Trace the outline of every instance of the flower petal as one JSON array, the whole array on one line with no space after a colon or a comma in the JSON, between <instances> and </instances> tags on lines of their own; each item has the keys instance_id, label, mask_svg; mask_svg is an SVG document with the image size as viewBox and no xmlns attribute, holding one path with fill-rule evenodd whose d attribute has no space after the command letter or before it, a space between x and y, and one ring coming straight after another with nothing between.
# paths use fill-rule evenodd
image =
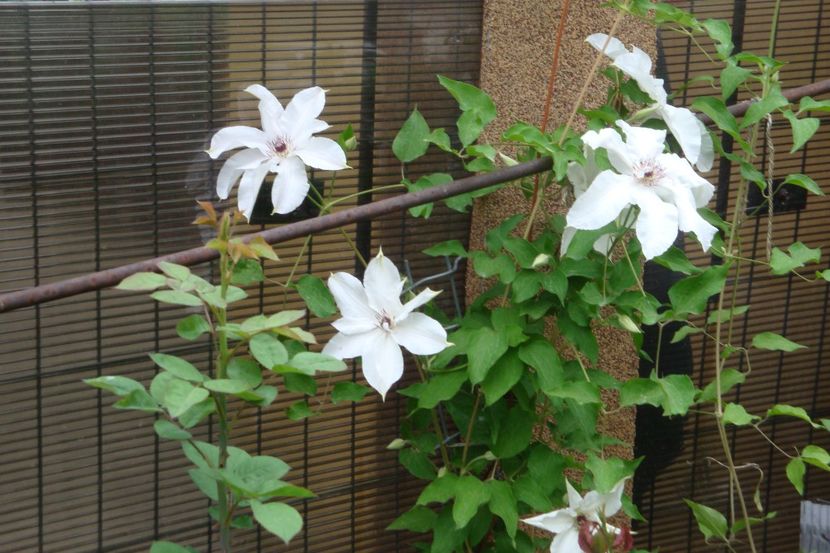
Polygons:
<instances>
[{"instance_id":1,"label":"flower petal","mask_svg":"<svg viewBox=\"0 0 830 553\"><path fill-rule=\"evenodd\" d=\"M629 175L633 173L632 163L637 160L630 160L629 148L623 140L622 136L615 130L610 128L603 128L599 132L589 131L582 136L582 140L588 149L595 150L601 148L606 149L609 160L616 171L621 174Z\"/></svg>"},{"instance_id":2,"label":"flower petal","mask_svg":"<svg viewBox=\"0 0 830 553\"><path fill-rule=\"evenodd\" d=\"M709 249L712 240L717 232L716 228L705 220L697 211L695 204L695 200L691 190L687 188L677 186L672 188L674 196L674 203L678 211L678 225L681 231L688 232L694 232L705 251Z\"/></svg>"},{"instance_id":3,"label":"flower petal","mask_svg":"<svg viewBox=\"0 0 830 553\"><path fill-rule=\"evenodd\" d=\"M687 188L691 191L694 197L695 207L703 207L707 205L714 193L714 186L708 181L695 172L688 161L674 154L665 154L660 156L658 163L662 166L668 169L668 173L671 177L671 182Z\"/></svg>"},{"instance_id":4,"label":"flower petal","mask_svg":"<svg viewBox=\"0 0 830 553\"><path fill-rule=\"evenodd\" d=\"M395 265L380 252L368 264L366 268L363 283L369 302L369 306L378 312L385 311L390 315L394 316L401 312L403 307L400 301L400 297L403 287L403 281Z\"/></svg>"},{"instance_id":5,"label":"flower petal","mask_svg":"<svg viewBox=\"0 0 830 553\"><path fill-rule=\"evenodd\" d=\"M636 185L631 177L617 174L609 170L600 173L585 193L575 200L566 217L567 225L577 229L591 230L600 228L617 218L620 213L633 199L633 190Z\"/></svg>"},{"instance_id":6,"label":"flower petal","mask_svg":"<svg viewBox=\"0 0 830 553\"><path fill-rule=\"evenodd\" d=\"M210 148L207 152L211 158L216 159L225 151L241 147L256 148L263 152L267 150L267 135L262 131L253 127L243 126L232 126L221 129L212 137Z\"/></svg>"},{"instance_id":7,"label":"flower petal","mask_svg":"<svg viewBox=\"0 0 830 553\"><path fill-rule=\"evenodd\" d=\"M227 199L233 186L245 170L254 169L267 159L259 150L252 148L248 148L234 154L226 160L221 169L217 178L217 194L220 199Z\"/></svg>"},{"instance_id":8,"label":"flower petal","mask_svg":"<svg viewBox=\"0 0 830 553\"><path fill-rule=\"evenodd\" d=\"M372 338L368 348L362 356L362 368L363 374L370 386L379 392L384 400L386 394L391 386L400 379L403 374L403 356L399 346L388 332L378 330L371 333Z\"/></svg>"},{"instance_id":9,"label":"flower petal","mask_svg":"<svg viewBox=\"0 0 830 553\"><path fill-rule=\"evenodd\" d=\"M270 136L275 136L279 134L278 122L284 111L284 108L274 95L266 88L259 84L254 84L246 88L245 91L255 96L260 100L258 107L260 112L262 129Z\"/></svg>"},{"instance_id":10,"label":"flower petal","mask_svg":"<svg viewBox=\"0 0 830 553\"><path fill-rule=\"evenodd\" d=\"M301 147L295 150L295 155L299 156L305 164L316 169L327 170L339 170L347 167L345 154L343 150L335 141L328 138L320 137L312 137Z\"/></svg>"},{"instance_id":11,"label":"flower petal","mask_svg":"<svg viewBox=\"0 0 830 553\"><path fill-rule=\"evenodd\" d=\"M665 252L673 243L677 237L678 221L677 208L672 204L663 201L652 190L639 190L636 194L636 203L641 208L635 227L636 235L641 244L644 256L648 260Z\"/></svg>"},{"instance_id":12,"label":"flower petal","mask_svg":"<svg viewBox=\"0 0 830 553\"><path fill-rule=\"evenodd\" d=\"M579 544L579 532L577 526L574 526L556 535L551 544L550 553L581 553L582 550Z\"/></svg>"},{"instance_id":13,"label":"flower petal","mask_svg":"<svg viewBox=\"0 0 830 553\"><path fill-rule=\"evenodd\" d=\"M567 226L563 229L560 247L560 257L564 257L567 252L568 248L576 233L578 229L570 226Z\"/></svg>"},{"instance_id":14,"label":"flower petal","mask_svg":"<svg viewBox=\"0 0 830 553\"><path fill-rule=\"evenodd\" d=\"M566 488L568 501L570 509L577 509L583 504L583 499L579 492L575 489L566 477Z\"/></svg>"},{"instance_id":15,"label":"flower petal","mask_svg":"<svg viewBox=\"0 0 830 553\"><path fill-rule=\"evenodd\" d=\"M446 332L439 322L432 318L421 313L411 313L405 320L397 323L391 332L393 337L397 343L405 348L410 352L417 355L432 355L444 350L448 345Z\"/></svg>"},{"instance_id":16,"label":"flower petal","mask_svg":"<svg viewBox=\"0 0 830 553\"><path fill-rule=\"evenodd\" d=\"M328 287L331 292L340 311L344 318L355 319L359 319L376 320L376 313L368 306L368 299L363 286L359 280L352 275L344 272L339 272L331 275L327 282Z\"/></svg>"},{"instance_id":17,"label":"flower petal","mask_svg":"<svg viewBox=\"0 0 830 553\"><path fill-rule=\"evenodd\" d=\"M611 37L610 40L607 34L601 33L596 33L587 37L586 41L597 50L602 52L613 60L623 54L627 53L627 49L621 41L615 37Z\"/></svg>"},{"instance_id":18,"label":"flower petal","mask_svg":"<svg viewBox=\"0 0 830 553\"><path fill-rule=\"evenodd\" d=\"M624 121L620 120L615 123L622 129L625 134L626 138L625 144L627 149L627 154L632 161L646 160L653 159L662 154L665 148L666 131L641 127L632 126ZM609 153L609 161L611 157Z\"/></svg>"},{"instance_id":19,"label":"flower petal","mask_svg":"<svg viewBox=\"0 0 830 553\"><path fill-rule=\"evenodd\" d=\"M626 479L622 478L607 494L604 494L603 505L603 512L606 519L617 513L622 507L622 496L625 486Z\"/></svg>"},{"instance_id":20,"label":"flower petal","mask_svg":"<svg viewBox=\"0 0 830 553\"><path fill-rule=\"evenodd\" d=\"M348 335L353 335L368 332L379 327L376 320L370 318L364 317L357 318L343 317L331 323L333 327L342 333Z\"/></svg>"},{"instance_id":21,"label":"flower petal","mask_svg":"<svg viewBox=\"0 0 830 553\"><path fill-rule=\"evenodd\" d=\"M701 152L702 140L700 129L701 122L689 109L672 106L667 104L661 107L659 111L669 130L680 146L686 158L693 164L699 160Z\"/></svg>"},{"instance_id":22,"label":"flower petal","mask_svg":"<svg viewBox=\"0 0 830 553\"><path fill-rule=\"evenodd\" d=\"M316 124L314 122L323 110L325 103L325 91L317 85L300 91L295 95L286 107L282 120L283 126L296 143L298 138L307 136L311 134L305 135L309 127Z\"/></svg>"},{"instance_id":23,"label":"flower petal","mask_svg":"<svg viewBox=\"0 0 830 553\"><path fill-rule=\"evenodd\" d=\"M615 58L613 65L635 80L641 90L651 97L654 101L662 105L667 103L667 94L664 88L664 80L651 76L652 62L648 54L636 47L632 47L632 51L620 55Z\"/></svg>"},{"instance_id":24,"label":"flower petal","mask_svg":"<svg viewBox=\"0 0 830 553\"><path fill-rule=\"evenodd\" d=\"M298 157L290 156L282 161L277 168L277 176L271 191L273 211L279 214L286 214L292 212L303 203L310 187L304 165Z\"/></svg>"},{"instance_id":25,"label":"flower petal","mask_svg":"<svg viewBox=\"0 0 830 553\"><path fill-rule=\"evenodd\" d=\"M361 356L370 349L375 339L374 332L375 331L352 335L347 335L343 333L339 333L332 337L324 347L321 353L340 359L350 359ZM377 332L384 332L379 329L376 329Z\"/></svg>"},{"instance_id":26,"label":"flower petal","mask_svg":"<svg viewBox=\"0 0 830 553\"><path fill-rule=\"evenodd\" d=\"M238 208L243 214L249 221L262 183L269 170L270 164L263 164L256 168L245 170L240 181L238 192Z\"/></svg>"},{"instance_id":27,"label":"flower petal","mask_svg":"<svg viewBox=\"0 0 830 553\"><path fill-rule=\"evenodd\" d=\"M554 533L559 533L575 527L577 523L576 519L577 515L572 509L567 508L553 511L545 514L539 515L523 520L526 524Z\"/></svg>"},{"instance_id":28,"label":"flower petal","mask_svg":"<svg viewBox=\"0 0 830 553\"><path fill-rule=\"evenodd\" d=\"M396 321L401 322L412 312L428 302L441 293L441 291L435 291L428 288L419 293L418 295L403 305L401 311L395 314Z\"/></svg>"},{"instance_id":29,"label":"flower petal","mask_svg":"<svg viewBox=\"0 0 830 553\"><path fill-rule=\"evenodd\" d=\"M696 118L696 119L701 137L701 148L699 157L695 165L700 171L705 172L711 170L714 160L714 146L712 138L703 122Z\"/></svg>"}]
</instances>

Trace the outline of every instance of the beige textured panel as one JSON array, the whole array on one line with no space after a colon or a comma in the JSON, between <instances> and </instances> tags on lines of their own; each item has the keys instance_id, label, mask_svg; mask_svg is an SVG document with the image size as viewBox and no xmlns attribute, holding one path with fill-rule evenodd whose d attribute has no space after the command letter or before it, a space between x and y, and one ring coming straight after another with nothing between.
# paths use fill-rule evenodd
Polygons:
<instances>
[{"instance_id":1,"label":"beige textured panel","mask_svg":"<svg viewBox=\"0 0 830 553\"><path fill-rule=\"evenodd\" d=\"M493 97L500 117L487 129L486 140L496 142L507 127L517 120L538 124L542 122L548 79L556 35L562 9L562 1L542 2L535 0L486 0L485 7L482 54L481 87ZM576 0L571 3L561 44L559 65L548 128L554 128L568 120L581 89L595 62L598 53L583 40L591 33L610 31L617 12L599 7L601 3L588 0ZM473 211L470 241L470 248L481 248L485 232L509 215L528 211L529 203L517 188L507 188L477 203ZM630 377L637 373L637 357L627 337L608 329L599 329L596 334L600 347L600 366L617 377ZM618 30L618 37L626 43L633 43L653 55L655 51L654 30L634 20L624 20ZM602 422L605 431L631 445L634 437L634 413L630 410L620 412ZM588 106L601 104L605 96L608 83L600 76L591 83L586 98ZM484 284L468 269L468 297L481 291ZM564 206L549 197L544 204L544 213L562 212ZM632 456L630 448L621 448L617 453ZM581 123L577 117L575 127L580 129Z\"/></svg>"}]
</instances>

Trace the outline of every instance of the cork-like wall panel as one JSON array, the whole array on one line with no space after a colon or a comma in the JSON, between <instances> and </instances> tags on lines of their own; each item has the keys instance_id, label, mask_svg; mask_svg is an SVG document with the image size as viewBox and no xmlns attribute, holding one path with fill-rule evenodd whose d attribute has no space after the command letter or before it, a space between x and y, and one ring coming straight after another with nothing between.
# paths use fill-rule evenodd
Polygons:
<instances>
[{"instance_id":1,"label":"cork-like wall panel","mask_svg":"<svg viewBox=\"0 0 830 553\"><path fill-rule=\"evenodd\" d=\"M536 0L486 0L483 25L481 87L493 97L498 109L499 118L487 129L484 139L495 144L505 129L518 120L538 125L542 122L548 80L558 25L562 16L562 0L543 2ZM597 57L597 52L583 40L589 35L598 32L609 32L616 16L616 11L603 8L594 0L576 0L571 2L560 47L559 62L548 126L549 130L567 121ZM478 202L474 207L471 227L470 248L482 248L485 232L511 214L528 212L530 204L516 187L508 187ZM599 329L596 336L600 345L600 365L616 377L630 377L637 373L637 357L628 338L611 329ZM624 19L618 27L616 35L627 44L634 44L654 56L655 50L654 29L637 21ZM613 418L603 421L604 431L631 445L634 437L634 411L618 411ZM601 104L606 95L607 81L599 74L593 79L587 92L585 104L590 107ZM467 294L473 296L482 290L483 284L469 268ZM552 196L543 203L545 213L562 212L566 207ZM579 130L583 126L578 116L573 127ZM623 448L619 453L630 456L632 450Z\"/></svg>"}]
</instances>

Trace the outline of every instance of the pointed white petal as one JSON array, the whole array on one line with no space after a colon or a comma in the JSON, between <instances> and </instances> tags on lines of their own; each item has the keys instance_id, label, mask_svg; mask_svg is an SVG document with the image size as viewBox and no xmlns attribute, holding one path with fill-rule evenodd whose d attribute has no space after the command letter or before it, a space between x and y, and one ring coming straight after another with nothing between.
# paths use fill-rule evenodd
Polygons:
<instances>
[{"instance_id":1,"label":"pointed white petal","mask_svg":"<svg viewBox=\"0 0 830 553\"><path fill-rule=\"evenodd\" d=\"M297 138L305 135L306 129L313 125L316 125L315 121L322 111L325 104L325 92L322 88L315 86L299 91L292 99L286 107L282 122L285 129L297 143Z\"/></svg>"},{"instance_id":2,"label":"pointed white petal","mask_svg":"<svg viewBox=\"0 0 830 553\"><path fill-rule=\"evenodd\" d=\"M371 307L377 311L385 310L389 315L394 316L401 312L403 306L400 301L400 297L403 287L403 281L395 265L380 251L377 256L370 260L365 271L363 284Z\"/></svg>"},{"instance_id":3,"label":"pointed white petal","mask_svg":"<svg viewBox=\"0 0 830 553\"><path fill-rule=\"evenodd\" d=\"M262 131L253 127L243 126L233 126L220 129L212 138L210 148L207 152L211 158L216 159L223 153L228 150L235 149L240 147L255 148L265 151L267 150L267 135Z\"/></svg>"},{"instance_id":4,"label":"pointed white petal","mask_svg":"<svg viewBox=\"0 0 830 553\"><path fill-rule=\"evenodd\" d=\"M551 553L582 553L582 549L579 545L579 533L578 528L576 525L556 535L552 542L550 550Z\"/></svg>"},{"instance_id":5,"label":"pointed white petal","mask_svg":"<svg viewBox=\"0 0 830 553\"><path fill-rule=\"evenodd\" d=\"M648 260L663 253L670 247L677 237L678 221L677 208L672 204L663 201L653 191L642 189L636 195L636 203L641 208L635 225L636 235L641 244L644 256Z\"/></svg>"},{"instance_id":6,"label":"pointed white petal","mask_svg":"<svg viewBox=\"0 0 830 553\"><path fill-rule=\"evenodd\" d=\"M614 61L613 65L635 80L641 90L651 97L654 101L660 104L666 104L667 100L667 94L663 86L664 81L651 75L652 62L648 54L636 47L633 47L632 52L627 52L617 57Z\"/></svg>"},{"instance_id":7,"label":"pointed white petal","mask_svg":"<svg viewBox=\"0 0 830 553\"><path fill-rule=\"evenodd\" d=\"M295 155L299 156L305 164L316 169L327 170L339 170L347 167L345 154L341 147L333 140L322 137L312 137L301 147L295 150Z\"/></svg>"},{"instance_id":8,"label":"pointed white petal","mask_svg":"<svg viewBox=\"0 0 830 553\"><path fill-rule=\"evenodd\" d=\"M596 33L587 37L586 41L597 50L602 52L613 60L614 59L623 54L627 53L627 50L622 42L618 39L614 37L609 38L607 34L601 33Z\"/></svg>"},{"instance_id":9,"label":"pointed white petal","mask_svg":"<svg viewBox=\"0 0 830 553\"><path fill-rule=\"evenodd\" d=\"M577 229L591 230L600 228L617 218L621 211L632 202L633 187L637 186L631 177L617 174L609 170L600 173L585 193L576 200L566 215L567 225Z\"/></svg>"},{"instance_id":10,"label":"pointed white petal","mask_svg":"<svg viewBox=\"0 0 830 553\"><path fill-rule=\"evenodd\" d=\"M380 393L384 400L386 394L391 386L400 379L403 374L403 356L399 346L388 332L379 330L371 333L372 338L368 348L362 356L362 370L368 384Z\"/></svg>"},{"instance_id":11,"label":"pointed white petal","mask_svg":"<svg viewBox=\"0 0 830 553\"><path fill-rule=\"evenodd\" d=\"M357 318L344 317L331 323L334 328L344 334L351 335L364 333L372 330L378 328L378 324L375 319L363 317Z\"/></svg>"},{"instance_id":12,"label":"pointed white petal","mask_svg":"<svg viewBox=\"0 0 830 553\"><path fill-rule=\"evenodd\" d=\"M340 359L349 359L362 356L371 346L375 338L373 332L361 333L363 334L349 335L339 333L332 337L324 347L321 353ZM382 332L378 329L375 330Z\"/></svg>"},{"instance_id":13,"label":"pointed white petal","mask_svg":"<svg viewBox=\"0 0 830 553\"><path fill-rule=\"evenodd\" d=\"M398 322L402 321L412 312L428 302L441 293L441 291L435 291L428 288L419 293L417 296L407 302L398 313L395 314L395 318Z\"/></svg>"},{"instance_id":14,"label":"pointed white petal","mask_svg":"<svg viewBox=\"0 0 830 553\"><path fill-rule=\"evenodd\" d=\"M694 232L702 246L704 250L708 250L711 245L711 241L717 232L716 228L706 221L702 217L697 211L695 204L695 200L691 191L687 188L679 186L673 186L672 190L674 197L674 203L677 208L678 214L678 225L681 231L686 232Z\"/></svg>"},{"instance_id":15,"label":"pointed white petal","mask_svg":"<svg viewBox=\"0 0 830 553\"><path fill-rule=\"evenodd\" d=\"M217 178L217 194L220 199L227 199L233 186L245 170L258 168L257 167L268 159L258 150L250 148L237 152L226 160L221 169Z\"/></svg>"},{"instance_id":16,"label":"pointed white petal","mask_svg":"<svg viewBox=\"0 0 830 553\"><path fill-rule=\"evenodd\" d=\"M627 136L625 142L629 158L635 161L640 160L652 159L662 154L665 148L666 131L641 127L632 126L621 120L616 122ZM610 154L608 159L611 160Z\"/></svg>"},{"instance_id":17,"label":"pointed white petal","mask_svg":"<svg viewBox=\"0 0 830 553\"><path fill-rule=\"evenodd\" d=\"M561 242L560 247L560 257L564 257L567 252L568 248L576 233L577 229L571 226L567 226L563 229Z\"/></svg>"},{"instance_id":18,"label":"pointed white petal","mask_svg":"<svg viewBox=\"0 0 830 553\"><path fill-rule=\"evenodd\" d=\"M317 119L315 119L307 125L307 129L310 134L315 134L327 130L331 126L324 121Z\"/></svg>"},{"instance_id":19,"label":"pointed white petal","mask_svg":"<svg viewBox=\"0 0 830 553\"><path fill-rule=\"evenodd\" d=\"M701 137L701 147L700 154L695 165L699 171L705 172L709 171L712 167L714 159L714 146L712 138L704 124L698 119L695 117Z\"/></svg>"},{"instance_id":20,"label":"pointed white petal","mask_svg":"<svg viewBox=\"0 0 830 553\"><path fill-rule=\"evenodd\" d=\"M659 156L658 163L668 169L668 174L672 182L676 183L689 189L693 193L696 208L703 207L707 205L714 193L714 186L708 181L699 175L692 167L688 161L674 154L667 154Z\"/></svg>"},{"instance_id":21,"label":"pointed white petal","mask_svg":"<svg viewBox=\"0 0 830 553\"><path fill-rule=\"evenodd\" d=\"M418 355L432 355L444 350L448 345L446 332L439 322L421 313L411 313L404 321L397 323L391 333L396 342L412 353Z\"/></svg>"},{"instance_id":22,"label":"pointed white petal","mask_svg":"<svg viewBox=\"0 0 830 553\"><path fill-rule=\"evenodd\" d=\"M702 143L702 136L700 130L701 122L690 110L669 105L663 105L659 111L669 130L675 138L680 146L685 156L692 164L697 163L700 158Z\"/></svg>"},{"instance_id":23,"label":"pointed white petal","mask_svg":"<svg viewBox=\"0 0 830 553\"><path fill-rule=\"evenodd\" d=\"M286 214L293 211L303 203L310 187L304 165L298 157L290 156L282 161L277 168L278 173L271 191L274 212L280 214Z\"/></svg>"},{"instance_id":24,"label":"pointed white petal","mask_svg":"<svg viewBox=\"0 0 830 553\"><path fill-rule=\"evenodd\" d=\"M278 123L284 111L283 107L274 95L265 87L259 84L255 84L246 88L245 91L255 96L260 100L258 107L260 112L262 129L270 136L277 136L279 133Z\"/></svg>"},{"instance_id":25,"label":"pointed white petal","mask_svg":"<svg viewBox=\"0 0 830 553\"><path fill-rule=\"evenodd\" d=\"M544 514L535 516L527 519L523 519L523 522L535 527L554 533L558 533L563 532L576 525L576 513L570 508L557 510Z\"/></svg>"},{"instance_id":26,"label":"pointed white petal","mask_svg":"<svg viewBox=\"0 0 830 553\"><path fill-rule=\"evenodd\" d=\"M243 214L249 221L263 180L269 171L269 164L263 164L254 169L245 170L240 181L238 192L238 208Z\"/></svg>"},{"instance_id":27,"label":"pointed white petal","mask_svg":"<svg viewBox=\"0 0 830 553\"><path fill-rule=\"evenodd\" d=\"M605 128L598 132L589 131L583 135L582 139L587 148L595 150L601 148L606 149L609 160L616 171L621 174L630 175L633 173L633 169L632 164L638 160L632 158L629 147L622 137L616 130L609 128ZM622 124L627 126L624 121L618 121L617 124Z\"/></svg>"},{"instance_id":28,"label":"pointed white petal","mask_svg":"<svg viewBox=\"0 0 830 553\"><path fill-rule=\"evenodd\" d=\"M328 286L343 317L353 319L357 319L376 320L376 313L368 306L368 299L363 286L359 280L352 275L344 272L339 272L331 275L327 282Z\"/></svg>"},{"instance_id":29,"label":"pointed white petal","mask_svg":"<svg viewBox=\"0 0 830 553\"><path fill-rule=\"evenodd\" d=\"M583 499L579 492L575 489L566 477L566 486L568 502L571 509L577 509L581 506Z\"/></svg>"},{"instance_id":30,"label":"pointed white petal","mask_svg":"<svg viewBox=\"0 0 830 553\"><path fill-rule=\"evenodd\" d=\"M622 507L622 495L624 491L626 479L622 479L606 494L603 497L603 513L606 519L617 513Z\"/></svg>"}]
</instances>

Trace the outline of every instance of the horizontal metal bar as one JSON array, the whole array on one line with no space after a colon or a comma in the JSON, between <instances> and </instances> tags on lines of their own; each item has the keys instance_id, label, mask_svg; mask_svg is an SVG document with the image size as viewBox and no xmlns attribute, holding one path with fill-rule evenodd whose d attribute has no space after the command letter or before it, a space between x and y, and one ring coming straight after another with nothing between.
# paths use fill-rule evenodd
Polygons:
<instances>
[{"instance_id":1,"label":"horizontal metal bar","mask_svg":"<svg viewBox=\"0 0 830 553\"><path fill-rule=\"evenodd\" d=\"M552 166L552 158L545 157L488 173L468 177L428 189L400 195L315 218L244 236L243 240L248 241L259 235L270 245L335 228L469 192L549 170ZM215 250L199 247L66 280L12 292L0 296L0 313L9 311L115 285L128 276L140 271L158 271L158 262L166 261L188 266L206 262L217 258L219 254ZM807 95L818 95L830 91L830 78L783 91L783 95L792 103ZM736 116L742 116L754 101L744 101L729 107L729 111ZM711 119L700 113L699 118L706 124L712 124Z\"/></svg>"}]
</instances>

